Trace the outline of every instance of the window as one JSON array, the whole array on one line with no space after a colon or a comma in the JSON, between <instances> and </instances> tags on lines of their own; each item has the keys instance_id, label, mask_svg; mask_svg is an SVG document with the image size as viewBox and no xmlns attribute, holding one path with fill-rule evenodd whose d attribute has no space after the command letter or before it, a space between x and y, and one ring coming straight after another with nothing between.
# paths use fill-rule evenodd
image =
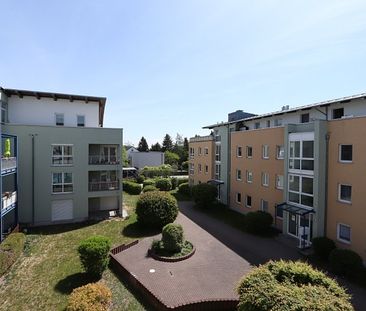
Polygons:
<instances>
[{"instance_id":1,"label":"window","mask_svg":"<svg viewBox=\"0 0 366 311\"><path fill-rule=\"evenodd\" d=\"M274 122L274 126L282 126L282 119L275 119Z\"/></svg>"},{"instance_id":2,"label":"window","mask_svg":"<svg viewBox=\"0 0 366 311\"><path fill-rule=\"evenodd\" d=\"M198 172L201 173L202 172L202 168L201 164L198 164Z\"/></svg>"},{"instance_id":3,"label":"window","mask_svg":"<svg viewBox=\"0 0 366 311\"><path fill-rule=\"evenodd\" d=\"M73 188L72 173L53 173L52 176L52 193L68 193L73 192Z\"/></svg>"},{"instance_id":4,"label":"window","mask_svg":"<svg viewBox=\"0 0 366 311\"><path fill-rule=\"evenodd\" d=\"M201 156L202 154L202 149L200 146L198 149L198 155Z\"/></svg>"},{"instance_id":5,"label":"window","mask_svg":"<svg viewBox=\"0 0 366 311\"><path fill-rule=\"evenodd\" d=\"M242 147L241 146L237 146L237 157L242 157Z\"/></svg>"},{"instance_id":6,"label":"window","mask_svg":"<svg viewBox=\"0 0 366 311\"><path fill-rule=\"evenodd\" d=\"M215 151L216 150L215 156L215 160L217 161L221 161L221 145L216 145Z\"/></svg>"},{"instance_id":7,"label":"window","mask_svg":"<svg viewBox=\"0 0 366 311\"><path fill-rule=\"evenodd\" d=\"M347 225L338 223L340 224L337 224L337 239L341 241L346 243L350 243L351 241L351 227Z\"/></svg>"},{"instance_id":8,"label":"window","mask_svg":"<svg viewBox=\"0 0 366 311\"><path fill-rule=\"evenodd\" d=\"M241 193L236 193L236 201L237 203L241 203Z\"/></svg>"},{"instance_id":9,"label":"window","mask_svg":"<svg viewBox=\"0 0 366 311\"><path fill-rule=\"evenodd\" d=\"M254 125L255 130L256 129L259 129L260 127L260 122L256 122Z\"/></svg>"},{"instance_id":10,"label":"window","mask_svg":"<svg viewBox=\"0 0 366 311\"><path fill-rule=\"evenodd\" d=\"M249 171L246 171L246 178L248 183L252 183L253 181L253 173Z\"/></svg>"},{"instance_id":11,"label":"window","mask_svg":"<svg viewBox=\"0 0 366 311\"><path fill-rule=\"evenodd\" d=\"M338 109L333 109L332 118L335 119L339 119L343 117L344 115L344 108L336 108Z\"/></svg>"},{"instance_id":12,"label":"window","mask_svg":"<svg viewBox=\"0 0 366 311\"><path fill-rule=\"evenodd\" d=\"M190 163L190 168L189 172L192 176L194 173L194 163Z\"/></svg>"},{"instance_id":13,"label":"window","mask_svg":"<svg viewBox=\"0 0 366 311\"><path fill-rule=\"evenodd\" d=\"M269 146L267 145L263 145L262 148L262 158L265 159L269 159Z\"/></svg>"},{"instance_id":14,"label":"window","mask_svg":"<svg viewBox=\"0 0 366 311\"><path fill-rule=\"evenodd\" d=\"M311 177L295 175L289 175L289 186L288 201L294 203L310 207L313 207L313 178Z\"/></svg>"},{"instance_id":15,"label":"window","mask_svg":"<svg viewBox=\"0 0 366 311\"><path fill-rule=\"evenodd\" d=\"M276 158L279 159L284 159L284 146L280 145L279 145L277 146L276 147Z\"/></svg>"},{"instance_id":16,"label":"window","mask_svg":"<svg viewBox=\"0 0 366 311\"><path fill-rule=\"evenodd\" d=\"M1 123L5 123L7 120L7 103L3 102L1 104Z\"/></svg>"},{"instance_id":17,"label":"window","mask_svg":"<svg viewBox=\"0 0 366 311\"><path fill-rule=\"evenodd\" d=\"M253 150L251 146L247 146L246 149L246 157L248 158L252 158L253 154Z\"/></svg>"},{"instance_id":18,"label":"window","mask_svg":"<svg viewBox=\"0 0 366 311\"><path fill-rule=\"evenodd\" d=\"M268 201L261 199L261 210L265 212L268 212Z\"/></svg>"},{"instance_id":19,"label":"window","mask_svg":"<svg viewBox=\"0 0 366 311\"><path fill-rule=\"evenodd\" d=\"M308 113L304 113L306 114L301 114L300 119L300 123L308 123L310 120L310 114Z\"/></svg>"},{"instance_id":20,"label":"window","mask_svg":"<svg viewBox=\"0 0 366 311\"><path fill-rule=\"evenodd\" d=\"M276 175L276 188L279 189L283 189L284 185L284 176L282 175Z\"/></svg>"},{"instance_id":21,"label":"window","mask_svg":"<svg viewBox=\"0 0 366 311\"><path fill-rule=\"evenodd\" d=\"M85 127L85 116L83 115L78 115L77 118L77 126L80 127Z\"/></svg>"},{"instance_id":22,"label":"window","mask_svg":"<svg viewBox=\"0 0 366 311\"><path fill-rule=\"evenodd\" d=\"M269 120L267 120L266 123L267 128L271 127L271 121Z\"/></svg>"},{"instance_id":23,"label":"window","mask_svg":"<svg viewBox=\"0 0 366 311\"><path fill-rule=\"evenodd\" d=\"M205 147L204 150L204 154L207 155L208 155L208 153L209 151L207 147Z\"/></svg>"},{"instance_id":24,"label":"window","mask_svg":"<svg viewBox=\"0 0 366 311\"><path fill-rule=\"evenodd\" d=\"M262 181L262 185L268 187L269 183L269 174L267 173L262 173L262 179L261 177Z\"/></svg>"},{"instance_id":25,"label":"window","mask_svg":"<svg viewBox=\"0 0 366 311\"><path fill-rule=\"evenodd\" d=\"M289 164L289 170L301 170L314 171L314 141L302 140L304 141L290 141Z\"/></svg>"},{"instance_id":26,"label":"window","mask_svg":"<svg viewBox=\"0 0 366 311\"><path fill-rule=\"evenodd\" d=\"M282 208L276 207L276 217L282 219L283 217L283 209Z\"/></svg>"},{"instance_id":27,"label":"window","mask_svg":"<svg viewBox=\"0 0 366 311\"><path fill-rule=\"evenodd\" d=\"M221 170L221 166L220 164L216 164L215 167L215 178L216 180L220 180L221 176L220 172Z\"/></svg>"},{"instance_id":28,"label":"window","mask_svg":"<svg viewBox=\"0 0 366 311\"><path fill-rule=\"evenodd\" d=\"M352 195L352 187L351 185L339 184L338 195L338 197L339 201L347 203L351 203Z\"/></svg>"},{"instance_id":29,"label":"window","mask_svg":"<svg viewBox=\"0 0 366 311\"><path fill-rule=\"evenodd\" d=\"M246 197L246 207L251 208L252 206L252 197L248 195Z\"/></svg>"},{"instance_id":30,"label":"window","mask_svg":"<svg viewBox=\"0 0 366 311\"><path fill-rule=\"evenodd\" d=\"M56 125L59 126L64 126L64 114L60 113L56 113L55 116Z\"/></svg>"},{"instance_id":31,"label":"window","mask_svg":"<svg viewBox=\"0 0 366 311\"><path fill-rule=\"evenodd\" d=\"M205 174L208 174L208 165L205 165Z\"/></svg>"},{"instance_id":32,"label":"window","mask_svg":"<svg viewBox=\"0 0 366 311\"><path fill-rule=\"evenodd\" d=\"M194 158L194 148L191 147L190 150L190 158Z\"/></svg>"},{"instance_id":33,"label":"window","mask_svg":"<svg viewBox=\"0 0 366 311\"><path fill-rule=\"evenodd\" d=\"M73 145L52 145L52 165L58 165L62 166L63 165L72 165L73 163Z\"/></svg>"},{"instance_id":34,"label":"window","mask_svg":"<svg viewBox=\"0 0 366 311\"><path fill-rule=\"evenodd\" d=\"M236 172L236 179L239 181L243 180L242 179L241 174L241 170L237 169Z\"/></svg>"},{"instance_id":35,"label":"window","mask_svg":"<svg viewBox=\"0 0 366 311\"><path fill-rule=\"evenodd\" d=\"M348 163L352 162L353 156L353 146L351 145L340 145L339 148L339 161L342 162Z\"/></svg>"}]
</instances>

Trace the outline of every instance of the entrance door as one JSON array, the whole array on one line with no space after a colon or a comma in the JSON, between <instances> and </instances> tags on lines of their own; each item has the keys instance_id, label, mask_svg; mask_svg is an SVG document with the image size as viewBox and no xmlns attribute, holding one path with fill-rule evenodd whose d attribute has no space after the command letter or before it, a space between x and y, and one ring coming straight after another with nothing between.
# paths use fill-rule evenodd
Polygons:
<instances>
[{"instance_id":1,"label":"entrance door","mask_svg":"<svg viewBox=\"0 0 366 311\"><path fill-rule=\"evenodd\" d=\"M289 213L288 224L288 233L292 235L297 237L298 233L298 228L297 215L293 213Z\"/></svg>"}]
</instances>

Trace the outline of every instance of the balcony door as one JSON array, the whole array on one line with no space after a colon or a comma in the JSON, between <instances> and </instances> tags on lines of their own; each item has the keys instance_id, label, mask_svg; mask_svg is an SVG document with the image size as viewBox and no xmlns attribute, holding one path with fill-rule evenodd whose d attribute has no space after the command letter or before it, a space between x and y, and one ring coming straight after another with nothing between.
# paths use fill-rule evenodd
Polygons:
<instances>
[{"instance_id":1,"label":"balcony door","mask_svg":"<svg viewBox=\"0 0 366 311\"><path fill-rule=\"evenodd\" d=\"M115 146L108 146L104 145L106 146L102 146L101 151L101 158L103 163L110 163L112 164L117 162L117 147Z\"/></svg>"}]
</instances>

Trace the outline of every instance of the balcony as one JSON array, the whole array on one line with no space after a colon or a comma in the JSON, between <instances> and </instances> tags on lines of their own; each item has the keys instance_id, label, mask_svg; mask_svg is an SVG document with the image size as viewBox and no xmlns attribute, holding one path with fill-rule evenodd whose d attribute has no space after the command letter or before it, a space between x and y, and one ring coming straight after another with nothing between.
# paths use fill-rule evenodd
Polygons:
<instances>
[{"instance_id":1,"label":"balcony","mask_svg":"<svg viewBox=\"0 0 366 311\"><path fill-rule=\"evenodd\" d=\"M120 188L119 183L120 185L119 178L119 172L114 170L110 171L90 171L89 174L89 190L90 192L99 191L112 191L119 190Z\"/></svg>"},{"instance_id":2,"label":"balcony","mask_svg":"<svg viewBox=\"0 0 366 311\"><path fill-rule=\"evenodd\" d=\"M109 155L111 156L99 155L90 155L89 158L89 164L92 165L115 165L120 163L119 159L115 156Z\"/></svg>"},{"instance_id":3,"label":"balcony","mask_svg":"<svg viewBox=\"0 0 366 311\"><path fill-rule=\"evenodd\" d=\"M17 200L17 192L15 191L13 192L7 192L3 193L2 199L1 214L1 215L5 215L8 212L14 208L15 208Z\"/></svg>"},{"instance_id":4,"label":"balcony","mask_svg":"<svg viewBox=\"0 0 366 311\"><path fill-rule=\"evenodd\" d=\"M117 181L99 182L89 182L89 191L93 192L94 191L112 191L119 190L119 182L117 179Z\"/></svg>"},{"instance_id":5,"label":"balcony","mask_svg":"<svg viewBox=\"0 0 366 311\"><path fill-rule=\"evenodd\" d=\"M89 164L92 165L118 165L120 162L120 157L118 151L120 146L116 145L106 145L90 144L89 147Z\"/></svg>"},{"instance_id":6,"label":"balcony","mask_svg":"<svg viewBox=\"0 0 366 311\"><path fill-rule=\"evenodd\" d=\"M4 175L16 172L17 166L17 138L14 136L3 134L2 135L2 147L1 168L1 174Z\"/></svg>"}]
</instances>

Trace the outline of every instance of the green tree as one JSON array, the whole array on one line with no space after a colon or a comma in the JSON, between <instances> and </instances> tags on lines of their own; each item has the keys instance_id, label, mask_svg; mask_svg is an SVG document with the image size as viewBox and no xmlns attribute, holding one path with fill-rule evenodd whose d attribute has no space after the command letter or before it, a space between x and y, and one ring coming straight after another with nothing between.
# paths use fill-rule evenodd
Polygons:
<instances>
[{"instance_id":1,"label":"green tree","mask_svg":"<svg viewBox=\"0 0 366 311\"><path fill-rule=\"evenodd\" d=\"M162 151L162 148L159 142L156 143L151 145L150 150L151 151Z\"/></svg>"},{"instance_id":2,"label":"green tree","mask_svg":"<svg viewBox=\"0 0 366 311\"><path fill-rule=\"evenodd\" d=\"M127 155L126 147L124 146L122 146L122 153L121 151L122 157L122 166L124 167L128 167L129 165L129 163Z\"/></svg>"},{"instance_id":3,"label":"green tree","mask_svg":"<svg viewBox=\"0 0 366 311\"><path fill-rule=\"evenodd\" d=\"M169 151L165 151L165 164L168 164L172 166L175 165L175 166L178 165L179 159L179 155L173 152Z\"/></svg>"},{"instance_id":4,"label":"green tree","mask_svg":"<svg viewBox=\"0 0 366 311\"><path fill-rule=\"evenodd\" d=\"M183 147L184 145L184 150L186 150L188 154L189 147L189 143L187 137L185 137L184 140Z\"/></svg>"},{"instance_id":5,"label":"green tree","mask_svg":"<svg viewBox=\"0 0 366 311\"><path fill-rule=\"evenodd\" d=\"M138 151L142 152L146 152L150 150L149 149L146 139L142 136L142 137L138 145Z\"/></svg>"},{"instance_id":6,"label":"green tree","mask_svg":"<svg viewBox=\"0 0 366 311\"><path fill-rule=\"evenodd\" d=\"M168 151L172 151L173 147L173 142L171 136L168 134L166 134L164 138L162 146L162 150L163 152Z\"/></svg>"}]
</instances>

